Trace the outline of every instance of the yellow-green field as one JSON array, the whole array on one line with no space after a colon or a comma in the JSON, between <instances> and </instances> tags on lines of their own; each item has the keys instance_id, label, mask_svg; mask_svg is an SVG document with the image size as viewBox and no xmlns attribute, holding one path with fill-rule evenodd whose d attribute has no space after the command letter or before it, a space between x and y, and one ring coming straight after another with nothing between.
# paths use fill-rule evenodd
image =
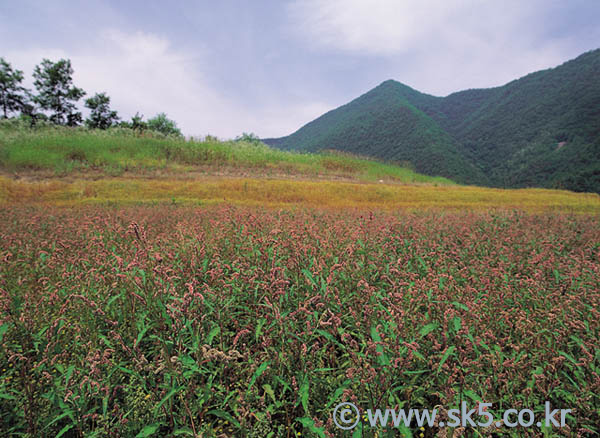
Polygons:
<instances>
[{"instance_id":1,"label":"yellow-green field","mask_svg":"<svg viewBox=\"0 0 600 438\"><path fill-rule=\"evenodd\" d=\"M191 180L170 179L114 178L62 180L57 178L34 181L16 180L0 176L0 202L5 204L24 203L44 203L61 206L100 204L174 203L178 204L229 203L237 205L256 205L276 207L297 206L336 208L409 209L459 209L476 210L499 209L517 209L532 212L555 211L569 213L590 213L595 214L600 212L600 196L596 194L584 194L565 191L540 189L525 189L511 190L461 186L412 185L374 183L221 177L207 177Z\"/></svg>"}]
</instances>

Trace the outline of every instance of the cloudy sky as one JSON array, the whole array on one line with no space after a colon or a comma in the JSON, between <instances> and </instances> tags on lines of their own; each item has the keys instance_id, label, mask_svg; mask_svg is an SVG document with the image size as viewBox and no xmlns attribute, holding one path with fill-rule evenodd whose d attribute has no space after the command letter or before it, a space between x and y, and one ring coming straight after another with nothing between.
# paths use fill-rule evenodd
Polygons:
<instances>
[{"instance_id":1,"label":"cloudy sky","mask_svg":"<svg viewBox=\"0 0 600 438\"><path fill-rule=\"evenodd\" d=\"M385 80L394 79L426 93L443 96L462 89L497 86L539 69L554 67L586 51L600 47L600 1L592 0L304 0L132 1L0 0L0 55L25 72L31 86L31 71L43 59L69 58L73 63L75 84L91 94L105 90L122 117L128 119L138 111L148 117L164 111L189 135L215 135L227 139L248 131L264 137L287 135L325 112L355 98Z\"/></svg>"}]
</instances>

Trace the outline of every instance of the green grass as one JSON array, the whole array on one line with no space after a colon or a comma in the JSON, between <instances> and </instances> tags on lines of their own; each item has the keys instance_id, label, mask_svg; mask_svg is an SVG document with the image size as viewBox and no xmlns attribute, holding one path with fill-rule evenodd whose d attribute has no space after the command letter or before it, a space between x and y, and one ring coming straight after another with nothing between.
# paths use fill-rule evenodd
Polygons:
<instances>
[{"instance_id":1,"label":"green grass","mask_svg":"<svg viewBox=\"0 0 600 438\"><path fill-rule=\"evenodd\" d=\"M261 143L253 143L229 141L171 138L148 132L140 133L127 129L118 128L102 131L79 128L44 127L30 130L13 121L0 122L0 167L7 171L48 171L61 175L90 170L99 171L108 175L120 175L126 172L144 172L160 170L183 172L207 165L213 170L220 168L238 168L260 173L343 176L366 181L374 181L382 179L408 183L424 183L444 185L455 184L446 178L425 176L404 167L331 151L316 154L288 152L271 148Z\"/></svg>"}]
</instances>

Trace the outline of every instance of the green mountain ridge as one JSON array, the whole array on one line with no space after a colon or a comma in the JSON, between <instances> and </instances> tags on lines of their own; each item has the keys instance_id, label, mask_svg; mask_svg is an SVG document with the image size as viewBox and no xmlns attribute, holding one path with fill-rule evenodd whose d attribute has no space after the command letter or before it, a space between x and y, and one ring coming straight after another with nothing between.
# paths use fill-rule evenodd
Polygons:
<instances>
[{"instance_id":1,"label":"green mountain ridge","mask_svg":"<svg viewBox=\"0 0 600 438\"><path fill-rule=\"evenodd\" d=\"M444 176L463 183L501 187L538 187L561 188L579 191L600 192L600 48L584 54L557 67L532 73L500 87L459 91L444 97L428 95L393 80L388 80L356 99L315 119L287 137L262 140L268 144L282 149L314 152L323 149L335 149L392 161L410 162L419 173Z\"/></svg>"}]
</instances>

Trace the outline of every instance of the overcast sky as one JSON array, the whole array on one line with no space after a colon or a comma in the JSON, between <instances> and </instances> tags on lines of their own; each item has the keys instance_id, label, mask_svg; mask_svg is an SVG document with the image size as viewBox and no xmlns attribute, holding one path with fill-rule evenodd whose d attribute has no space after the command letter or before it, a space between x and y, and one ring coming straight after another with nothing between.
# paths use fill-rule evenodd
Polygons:
<instances>
[{"instance_id":1,"label":"overcast sky","mask_svg":"<svg viewBox=\"0 0 600 438\"><path fill-rule=\"evenodd\" d=\"M325 112L347 102L387 79L394 79L426 93L443 96L462 89L497 86L537 70L554 67L586 51L600 47L600 0L489 0L318 0L290 1L262 0L160 1L88 0L84 1L48 0L0 0L0 55L25 72L30 86L33 67L43 59L69 58L73 63L75 84L91 94L105 90L122 117L128 119L138 111L148 118L162 111L176 121L186 135L215 135L227 139L248 131L263 137L287 135Z\"/></svg>"}]
</instances>

